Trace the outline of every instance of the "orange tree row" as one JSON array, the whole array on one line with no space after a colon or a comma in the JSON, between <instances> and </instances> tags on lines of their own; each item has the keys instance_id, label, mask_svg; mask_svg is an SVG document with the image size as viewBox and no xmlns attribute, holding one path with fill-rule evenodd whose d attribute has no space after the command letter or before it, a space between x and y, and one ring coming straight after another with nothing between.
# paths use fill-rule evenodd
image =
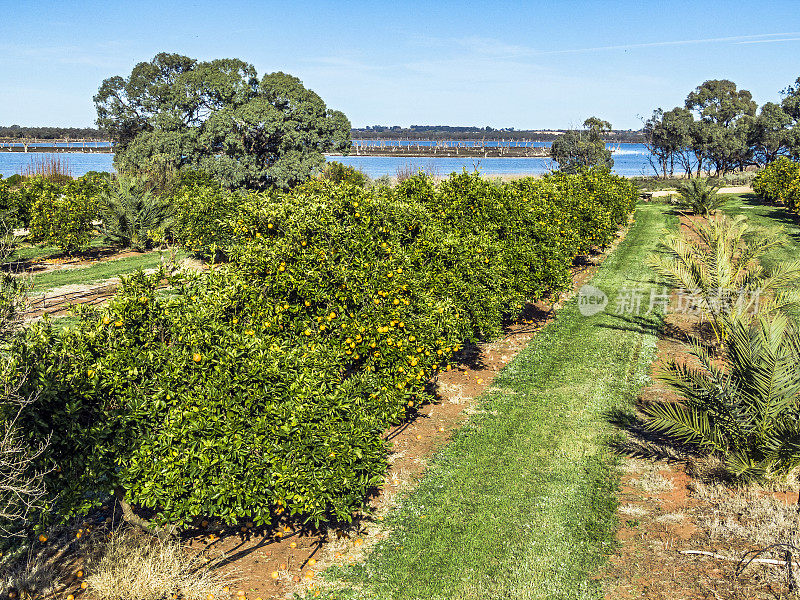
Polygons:
<instances>
[{"instance_id":1,"label":"orange tree row","mask_svg":"<svg viewBox=\"0 0 800 600\"><path fill-rule=\"evenodd\" d=\"M185 524L204 516L269 524L287 513L308 521L349 520L385 473L387 448L381 435L428 399L425 382L445 368L465 340L490 339L500 333L504 319L517 314L524 302L562 291L571 284L570 266L574 256L610 242L633 208L638 192L628 181L599 170L507 184L489 183L472 174L454 175L437 186L423 177L413 177L395 188L368 191L348 184L309 183L290 192L237 196L208 185L185 188L178 200L188 247L226 255L229 261L205 274L175 277L167 294L155 292L162 275L129 277L106 309L84 311L77 326L60 332L45 322L29 328L9 353L24 381L23 393L37 397L20 422L32 445L53 434L39 467L47 471L51 519L83 513L118 491L134 505L150 509L158 521Z\"/></svg>"}]
</instances>

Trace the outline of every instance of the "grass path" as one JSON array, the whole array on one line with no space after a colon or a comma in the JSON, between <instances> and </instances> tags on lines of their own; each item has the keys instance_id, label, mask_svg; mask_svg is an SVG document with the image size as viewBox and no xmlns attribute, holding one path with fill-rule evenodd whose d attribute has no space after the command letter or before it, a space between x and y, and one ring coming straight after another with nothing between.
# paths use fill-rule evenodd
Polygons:
<instances>
[{"instance_id":1,"label":"grass path","mask_svg":"<svg viewBox=\"0 0 800 600\"><path fill-rule=\"evenodd\" d=\"M366 563L331 573L349 588L329 593L334 598L451 599L509 599L602 598L601 583L592 578L605 553L611 550L616 529L616 490L619 474L604 441L614 432L603 416L612 407L627 406L647 378L648 368L654 355L658 317L634 318L614 315L616 290L637 285L650 287L650 273L642 262L655 246L667 219L664 205L647 205L639 207L635 224L615 252L607 259L591 284L610 294L611 302L606 312L590 317L581 316L574 298L560 311L557 320L548 326L500 373L481 403L481 410L433 460L423 480L408 499L386 521L393 532L375 547Z\"/></svg>"},{"instance_id":2,"label":"grass path","mask_svg":"<svg viewBox=\"0 0 800 600\"><path fill-rule=\"evenodd\" d=\"M132 273L140 269L155 269L161 264L162 254L166 257L167 253L156 251L151 251L146 253L130 255L122 258L100 261L89 266L51 271L38 275L34 275L31 295L35 295L67 285L89 285L109 279ZM186 253L178 253L177 259L183 258Z\"/></svg>"}]
</instances>

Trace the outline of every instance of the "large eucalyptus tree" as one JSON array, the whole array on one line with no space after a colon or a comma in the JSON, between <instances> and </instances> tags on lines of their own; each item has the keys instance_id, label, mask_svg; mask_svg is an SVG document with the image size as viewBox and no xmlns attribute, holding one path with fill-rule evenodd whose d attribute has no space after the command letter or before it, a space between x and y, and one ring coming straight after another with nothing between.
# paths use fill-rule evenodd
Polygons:
<instances>
[{"instance_id":1,"label":"large eucalyptus tree","mask_svg":"<svg viewBox=\"0 0 800 600\"><path fill-rule=\"evenodd\" d=\"M97 125L115 140L115 167L122 172L159 172L185 169L204 170L226 186L261 189L273 186L286 188L306 180L324 161L325 151L347 151L350 146L350 122L342 112L328 109L322 99L293 76L280 72L268 74L259 79L254 66L237 59L221 59L204 62L177 54L159 53L151 61L138 63L127 78L116 76L104 80L94 98L98 116Z\"/></svg>"}]
</instances>

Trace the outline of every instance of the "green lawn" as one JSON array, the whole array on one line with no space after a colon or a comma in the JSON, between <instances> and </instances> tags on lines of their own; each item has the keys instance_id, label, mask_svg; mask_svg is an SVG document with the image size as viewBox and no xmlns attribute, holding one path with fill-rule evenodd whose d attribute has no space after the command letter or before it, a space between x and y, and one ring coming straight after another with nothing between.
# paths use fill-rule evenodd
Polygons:
<instances>
[{"instance_id":1,"label":"green lawn","mask_svg":"<svg viewBox=\"0 0 800 600\"><path fill-rule=\"evenodd\" d=\"M142 269L156 268L160 265L162 253L158 251L152 251L147 253L137 254L114 260L99 262L87 267L54 271L34 276L31 296L62 286L76 284L90 284L133 272ZM178 253L179 260L186 256L185 253ZM163 252L166 258L169 253Z\"/></svg>"},{"instance_id":2,"label":"green lawn","mask_svg":"<svg viewBox=\"0 0 800 600\"><path fill-rule=\"evenodd\" d=\"M800 243L800 216L790 212L783 207L767 205L760 202L754 194L743 194L739 195L731 195L731 199L724 208L724 212L732 216L743 214L755 225L770 228L781 226L787 235L787 244L772 249L762 262L768 267L773 266L779 262L798 259L797 248Z\"/></svg>"},{"instance_id":3,"label":"green lawn","mask_svg":"<svg viewBox=\"0 0 800 600\"><path fill-rule=\"evenodd\" d=\"M24 260L32 260L62 255L60 249L55 246L46 246L37 244L23 243L18 247L10 258L11 261ZM99 248L105 246L106 242L102 236L96 236L89 244L89 248Z\"/></svg>"},{"instance_id":4,"label":"green lawn","mask_svg":"<svg viewBox=\"0 0 800 600\"><path fill-rule=\"evenodd\" d=\"M581 315L573 298L550 324L501 372L481 402L482 409L435 458L418 487L386 521L393 533L376 547L364 564L327 572L345 588L329 593L333 598L408 599L602 599L602 584L592 577L614 544L618 475L616 460L605 442L615 434L604 415L614 407L628 408L647 379L661 322L659 315L636 317L615 315L617 291L627 286L651 286L651 276L643 259L656 246L665 223L673 221L664 205L649 204L638 208L636 223L616 251L605 262L591 284L605 291L612 300L606 311L590 318Z\"/></svg>"}]
</instances>

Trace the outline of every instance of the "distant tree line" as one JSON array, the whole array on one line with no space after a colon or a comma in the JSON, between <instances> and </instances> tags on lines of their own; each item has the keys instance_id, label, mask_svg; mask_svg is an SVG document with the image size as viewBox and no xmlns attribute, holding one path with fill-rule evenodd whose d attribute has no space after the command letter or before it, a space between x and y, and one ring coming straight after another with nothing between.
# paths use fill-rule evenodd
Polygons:
<instances>
[{"instance_id":1,"label":"distant tree line","mask_svg":"<svg viewBox=\"0 0 800 600\"><path fill-rule=\"evenodd\" d=\"M513 128L501 128L434 125L412 125L408 128L403 128L397 125L392 126L375 125L362 128L354 128L351 132L352 139L399 139L458 140L482 138L514 140L530 140L540 142L552 142L569 130L517 130ZM602 133L603 139L608 142L621 143L643 143L644 139L641 130L609 130Z\"/></svg>"},{"instance_id":2,"label":"distant tree line","mask_svg":"<svg viewBox=\"0 0 800 600\"><path fill-rule=\"evenodd\" d=\"M679 171L689 175L707 170L719 175L753 166L760 167L773 161L781 155L800 160L800 77L794 84L781 91L782 99L780 103L768 102L759 108L748 90L738 90L734 82L727 80L708 80L687 95L684 105L665 111L659 107L645 122L643 132L646 144L651 152L650 161L656 173L665 177Z\"/></svg>"},{"instance_id":3,"label":"distant tree line","mask_svg":"<svg viewBox=\"0 0 800 600\"><path fill-rule=\"evenodd\" d=\"M62 139L66 138L75 139L99 139L103 140L108 139L107 135L96 128L87 127L85 128L63 127L24 127L17 125L11 125L9 126L0 126L0 138L25 139Z\"/></svg>"}]
</instances>

